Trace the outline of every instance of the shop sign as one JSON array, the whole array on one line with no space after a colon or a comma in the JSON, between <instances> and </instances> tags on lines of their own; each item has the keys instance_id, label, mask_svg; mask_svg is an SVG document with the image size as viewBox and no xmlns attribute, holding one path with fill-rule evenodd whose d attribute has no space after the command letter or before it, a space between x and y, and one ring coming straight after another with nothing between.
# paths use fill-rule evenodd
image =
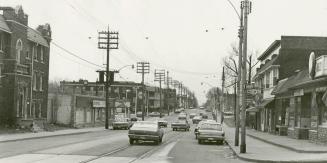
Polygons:
<instances>
[{"instance_id":1,"label":"shop sign","mask_svg":"<svg viewBox=\"0 0 327 163\"><path fill-rule=\"evenodd\" d=\"M99 100L93 100L93 105L91 105L95 108L104 108L105 106L105 101Z\"/></svg>"},{"instance_id":2,"label":"shop sign","mask_svg":"<svg viewBox=\"0 0 327 163\"><path fill-rule=\"evenodd\" d=\"M295 90L294 92L294 96L303 96L304 94L304 90L302 89L298 89L300 90Z\"/></svg>"}]
</instances>

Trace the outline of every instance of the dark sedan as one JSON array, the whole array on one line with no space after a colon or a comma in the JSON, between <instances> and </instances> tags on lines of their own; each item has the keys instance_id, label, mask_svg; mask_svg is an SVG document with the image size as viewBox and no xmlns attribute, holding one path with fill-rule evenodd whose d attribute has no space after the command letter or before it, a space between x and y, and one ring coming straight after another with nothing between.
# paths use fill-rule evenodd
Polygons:
<instances>
[{"instance_id":1,"label":"dark sedan","mask_svg":"<svg viewBox=\"0 0 327 163\"><path fill-rule=\"evenodd\" d=\"M129 142L131 145L134 144L134 141L152 141L156 144L158 144L162 142L163 137L164 133L163 128L162 130L157 122L147 121L138 121L133 124L133 125L129 130L128 134L129 138Z\"/></svg>"},{"instance_id":2,"label":"dark sedan","mask_svg":"<svg viewBox=\"0 0 327 163\"><path fill-rule=\"evenodd\" d=\"M189 131L190 127L190 126L187 120L178 120L174 122L171 124L172 129L174 130L172 131L176 131L180 129L181 129L185 131Z\"/></svg>"}]
</instances>

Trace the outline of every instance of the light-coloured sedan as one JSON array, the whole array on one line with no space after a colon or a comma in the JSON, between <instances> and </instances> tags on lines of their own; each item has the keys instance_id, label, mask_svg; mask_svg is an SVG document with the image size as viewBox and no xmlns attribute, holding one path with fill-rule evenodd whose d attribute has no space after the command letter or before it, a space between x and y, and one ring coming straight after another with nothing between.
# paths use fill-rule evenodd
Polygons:
<instances>
[{"instance_id":1,"label":"light-coloured sedan","mask_svg":"<svg viewBox=\"0 0 327 163\"><path fill-rule=\"evenodd\" d=\"M154 141L155 144L157 144L161 143L164 135L164 133L163 129L161 129L158 123L159 122L147 121L138 121L133 124L133 125L129 130L128 134L129 140L130 145L134 144L134 141Z\"/></svg>"},{"instance_id":2,"label":"light-coloured sedan","mask_svg":"<svg viewBox=\"0 0 327 163\"><path fill-rule=\"evenodd\" d=\"M216 142L220 144L224 144L223 143L225 139L225 133L222 128L222 125L219 123L215 123L205 122L200 125L202 126L199 126L197 140L198 138L198 143L200 144L206 141L212 142L212 141Z\"/></svg>"}]
</instances>

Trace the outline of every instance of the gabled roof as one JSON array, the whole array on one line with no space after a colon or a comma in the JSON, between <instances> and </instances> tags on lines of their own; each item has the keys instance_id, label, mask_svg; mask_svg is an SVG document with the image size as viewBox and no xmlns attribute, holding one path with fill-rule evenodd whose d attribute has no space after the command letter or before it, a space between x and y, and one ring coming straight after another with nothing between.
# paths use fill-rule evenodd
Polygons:
<instances>
[{"instance_id":1,"label":"gabled roof","mask_svg":"<svg viewBox=\"0 0 327 163\"><path fill-rule=\"evenodd\" d=\"M3 16L4 15L0 15L0 30L8 33L11 33L11 31L6 22Z\"/></svg>"},{"instance_id":2,"label":"gabled roof","mask_svg":"<svg viewBox=\"0 0 327 163\"><path fill-rule=\"evenodd\" d=\"M264 53L260 55L257 59L259 60L263 60L274 50L280 45L280 40L276 40L264 51L266 52L262 52Z\"/></svg>"},{"instance_id":3,"label":"gabled roof","mask_svg":"<svg viewBox=\"0 0 327 163\"><path fill-rule=\"evenodd\" d=\"M49 47L49 45L47 41L45 39L41 34L41 33L29 27L28 26L27 32L27 36L28 40L29 40L33 42L37 43L46 47Z\"/></svg>"}]
</instances>

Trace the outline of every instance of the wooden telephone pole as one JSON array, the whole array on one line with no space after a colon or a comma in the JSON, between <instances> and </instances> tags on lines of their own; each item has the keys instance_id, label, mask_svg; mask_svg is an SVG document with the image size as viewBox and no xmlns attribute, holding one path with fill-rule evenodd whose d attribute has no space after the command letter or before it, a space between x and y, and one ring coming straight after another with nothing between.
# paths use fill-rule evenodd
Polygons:
<instances>
[{"instance_id":1,"label":"wooden telephone pole","mask_svg":"<svg viewBox=\"0 0 327 163\"><path fill-rule=\"evenodd\" d=\"M243 46L243 51L242 70L242 86L243 90L242 95L242 112L241 116L242 116L241 130L242 130L241 134L241 138L240 153L246 153L246 104L246 89L247 69L246 64L247 66L247 40L248 20L248 15L250 14L251 10L251 2L248 0L244 0L246 1L242 1L242 5L244 5L244 22L243 41L244 39Z\"/></svg>"},{"instance_id":2,"label":"wooden telephone pole","mask_svg":"<svg viewBox=\"0 0 327 163\"><path fill-rule=\"evenodd\" d=\"M162 83L165 79L165 70L161 69L160 70L156 69L155 72L155 80L153 81L158 81L160 86L160 119L162 116Z\"/></svg>"},{"instance_id":3,"label":"wooden telephone pole","mask_svg":"<svg viewBox=\"0 0 327 163\"><path fill-rule=\"evenodd\" d=\"M100 75L106 75L105 88L105 93L106 91L105 98L106 98L105 101L106 101L105 106L106 106L105 111L105 129L108 129L109 124L108 120L112 118L111 112L111 108L109 106L109 90L108 90L110 85L109 80L110 77L112 77L111 81L112 80L113 82L113 75L110 75L109 68L109 59L110 49L118 49L118 37L119 33L110 31L108 26L108 28L107 31L104 31L98 32L98 48L101 49L106 49L107 51L106 69L105 73L99 71L100 77L101 78L103 77Z\"/></svg>"},{"instance_id":4,"label":"wooden telephone pole","mask_svg":"<svg viewBox=\"0 0 327 163\"><path fill-rule=\"evenodd\" d=\"M150 66L149 62L137 62L137 73L143 74L142 75L142 83L141 81L142 87L142 121L144 121L145 107L145 95L144 97L145 91L144 78L144 74L150 73Z\"/></svg>"}]
</instances>

